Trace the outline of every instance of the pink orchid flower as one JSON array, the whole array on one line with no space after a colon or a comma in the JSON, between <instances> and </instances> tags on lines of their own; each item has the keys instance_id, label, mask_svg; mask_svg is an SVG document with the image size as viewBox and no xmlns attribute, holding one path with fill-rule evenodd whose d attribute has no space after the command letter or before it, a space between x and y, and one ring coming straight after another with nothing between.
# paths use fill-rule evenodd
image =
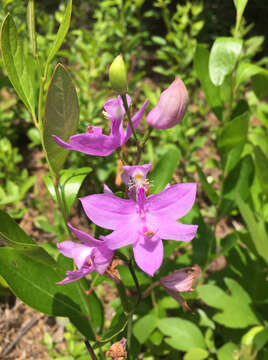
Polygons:
<instances>
[{"instance_id":1,"label":"pink orchid flower","mask_svg":"<svg viewBox=\"0 0 268 360\"><path fill-rule=\"evenodd\" d=\"M99 156L108 156L117 148L127 142L132 134L131 126L128 123L125 131L123 127L123 120L125 113L125 111L121 97L119 95L116 99L111 99L104 104L105 115L111 122L111 127L110 134L106 135L102 133L102 128L95 126L88 126L86 132L84 133L71 136L68 143L64 141L54 134L52 136L58 145L65 149L74 150L90 155ZM141 107L132 118L133 127L136 128L141 120L143 116L148 100L147 99ZM127 101L130 106L131 99L127 94Z\"/></svg>"},{"instance_id":2,"label":"pink orchid flower","mask_svg":"<svg viewBox=\"0 0 268 360\"><path fill-rule=\"evenodd\" d=\"M136 191L136 198L124 199L117 197L111 191L107 191L103 194L90 195L80 199L85 212L89 219L99 226L115 231L101 239L104 239L107 247L114 250L130 244L133 246L134 257L137 264L142 270L151 276L158 270L161 265L163 258L163 248L162 239L182 241L189 241L193 239L197 231L197 225L186 225L175 221L187 214L194 204L196 193L196 183L190 183L178 184L170 186L160 193L151 195L146 198L146 192L148 184L146 176L150 164L146 165L131 167L125 167L126 175L132 179L132 183Z\"/></svg>"},{"instance_id":3,"label":"pink orchid flower","mask_svg":"<svg viewBox=\"0 0 268 360\"><path fill-rule=\"evenodd\" d=\"M112 259L114 251L107 248L104 242L97 240L88 234L81 231L75 228L68 224L69 228L73 233L83 244L79 244L71 241L65 241L57 244L59 251L65 256L73 259L78 269L74 271L66 271L66 278L56 284L66 284L78 280L88 274L95 270L102 276L109 265Z\"/></svg>"}]
</instances>

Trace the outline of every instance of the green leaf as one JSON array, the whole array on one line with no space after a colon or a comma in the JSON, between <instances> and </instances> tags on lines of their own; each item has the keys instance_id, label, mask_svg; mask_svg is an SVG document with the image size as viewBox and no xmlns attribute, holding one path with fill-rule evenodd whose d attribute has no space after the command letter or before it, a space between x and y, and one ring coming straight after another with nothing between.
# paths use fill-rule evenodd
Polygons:
<instances>
[{"instance_id":1,"label":"green leaf","mask_svg":"<svg viewBox=\"0 0 268 360\"><path fill-rule=\"evenodd\" d=\"M31 248L36 245L34 241L20 228L17 224L8 214L1 210L0 211L0 238L7 244L5 245L11 246L17 248L21 248L25 249L27 248Z\"/></svg>"},{"instance_id":2,"label":"green leaf","mask_svg":"<svg viewBox=\"0 0 268 360\"><path fill-rule=\"evenodd\" d=\"M217 350L217 359L220 360L235 360L238 358L234 355L236 355L236 351L238 350L238 346L235 344L230 342L225 344L222 347Z\"/></svg>"},{"instance_id":3,"label":"green leaf","mask_svg":"<svg viewBox=\"0 0 268 360\"><path fill-rule=\"evenodd\" d=\"M217 257L221 255L227 255L230 250L231 249L232 249L234 245L236 245L238 241L238 237L236 233L234 232L233 232L229 234L222 239L221 240L221 246L220 251L215 254L215 257Z\"/></svg>"},{"instance_id":4,"label":"green leaf","mask_svg":"<svg viewBox=\"0 0 268 360\"><path fill-rule=\"evenodd\" d=\"M27 11L27 23L29 34L30 41L32 48L32 52L35 57L36 55L36 41L35 22L34 1L34 0L28 0Z\"/></svg>"},{"instance_id":5,"label":"green leaf","mask_svg":"<svg viewBox=\"0 0 268 360\"><path fill-rule=\"evenodd\" d=\"M199 177L202 187L212 204L217 205L219 200L218 196L212 185L208 183L208 182L205 175L201 169L197 164L195 164Z\"/></svg>"},{"instance_id":6,"label":"green leaf","mask_svg":"<svg viewBox=\"0 0 268 360\"><path fill-rule=\"evenodd\" d=\"M251 155L246 155L226 177L223 182L222 201L220 205L219 211L219 215L222 217L230 213L230 212L235 205L235 194L239 194L244 201L249 197L250 191L250 186L252 185L254 174L254 167Z\"/></svg>"},{"instance_id":7,"label":"green leaf","mask_svg":"<svg viewBox=\"0 0 268 360\"><path fill-rule=\"evenodd\" d=\"M207 358L209 354L208 351L200 348L194 348L189 351L184 355L183 360L203 360Z\"/></svg>"},{"instance_id":8,"label":"green leaf","mask_svg":"<svg viewBox=\"0 0 268 360\"><path fill-rule=\"evenodd\" d=\"M235 85L234 92L240 84L245 81L257 74L263 71L264 70L260 67L253 64L248 63L244 62L240 62L238 66L237 73L236 71Z\"/></svg>"},{"instance_id":9,"label":"green leaf","mask_svg":"<svg viewBox=\"0 0 268 360\"><path fill-rule=\"evenodd\" d=\"M50 165L55 173L59 173L68 154L68 150L62 148L56 144L52 137L53 134L61 138L62 140L67 141L71 135L73 135L76 131L79 119L79 111L78 100L75 88L71 78L66 68L62 65L58 64L55 69L48 91L45 106L45 114L43 126L43 134L44 144Z\"/></svg>"},{"instance_id":10,"label":"green leaf","mask_svg":"<svg viewBox=\"0 0 268 360\"><path fill-rule=\"evenodd\" d=\"M48 65L54 57L61 46L68 31L70 24L72 9L72 0L69 0L67 5L63 19L61 23L55 39L51 49L48 55L46 66L48 66Z\"/></svg>"},{"instance_id":11,"label":"green leaf","mask_svg":"<svg viewBox=\"0 0 268 360\"><path fill-rule=\"evenodd\" d=\"M258 323L257 317L251 309L251 299L244 289L240 285L239 283L234 280L229 278L225 278L224 280L228 288L232 295L227 295L222 289L215 285L204 285L197 288L198 293L201 299L207 304L222 311L216 313L213 317L215 321L227 327L234 328L245 328L251 325L259 324Z\"/></svg>"},{"instance_id":12,"label":"green leaf","mask_svg":"<svg viewBox=\"0 0 268 360\"><path fill-rule=\"evenodd\" d=\"M245 8L247 4L248 0L234 0L234 2L236 9L237 12L236 17L236 27L235 25L236 31L238 31Z\"/></svg>"},{"instance_id":13,"label":"green leaf","mask_svg":"<svg viewBox=\"0 0 268 360\"><path fill-rule=\"evenodd\" d=\"M218 139L217 144L221 152L221 153L225 153L229 151L236 146L240 145L240 143L246 141L248 131L249 113L247 112L243 114L238 116L232 120L226 123L222 130L222 131Z\"/></svg>"},{"instance_id":14,"label":"green leaf","mask_svg":"<svg viewBox=\"0 0 268 360\"><path fill-rule=\"evenodd\" d=\"M201 83L203 91L205 92L206 98L208 103L211 107L214 112L219 119L222 120L223 107L220 95L220 91L218 87L217 87L211 82L209 74L209 52L207 48L203 45L198 44L196 48L194 59L194 68Z\"/></svg>"},{"instance_id":15,"label":"green leaf","mask_svg":"<svg viewBox=\"0 0 268 360\"><path fill-rule=\"evenodd\" d=\"M65 272L57 264L42 248L35 246L34 250L22 250L10 248L0 248L0 273L6 281L13 293L28 305L39 311L49 315L58 316L67 316L82 333L85 337L94 338L90 324L88 320L89 314L85 300L85 295L77 282L65 285L57 285L56 283L65 277Z\"/></svg>"},{"instance_id":16,"label":"green leaf","mask_svg":"<svg viewBox=\"0 0 268 360\"><path fill-rule=\"evenodd\" d=\"M133 332L138 341L142 344L147 340L150 335L157 327L158 318L151 314L148 314L141 318L135 323L133 328Z\"/></svg>"},{"instance_id":17,"label":"green leaf","mask_svg":"<svg viewBox=\"0 0 268 360\"><path fill-rule=\"evenodd\" d=\"M165 342L172 347L178 350L187 351L191 350L193 348L200 348L205 349L205 344L204 339L202 333L198 327L193 323L189 321L178 318L174 318L170 317L171 318L163 318L158 321L158 328L164 335L169 337L164 338Z\"/></svg>"},{"instance_id":18,"label":"green leaf","mask_svg":"<svg viewBox=\"0 0 268 360\"><path fill-rule=\"evenodd\" d=\"M12 17L8 14L4 20L1 30L1 49L3 60L8 76L18 95L24 103L28 110L35 116L35 96L34 85L32 81L32 77L29 71L28 60L25 56L22 45L19 38L15 24Z\"/></svg>"},{"instance_id":19,"label":"green leaf","mask_svg":"<svg viewBox=\"0 0 268 360\"><path fill-rule=\"evenodd\" d=\"M239 194L236 194L236 201L238 205L241 214L247 226L253 242L259 255L262 257L268 262L268 235L266 229L265 222L261 219L256 219L255 215L248 204L244 202Z\"/></svg>"},{"instance_id":20,"label":"green leaf","mask_svg":"<svg viewBox=\"0 0 268 360\"><path fill-rule=\"evenodd\" d=\"M64 203L68 213L69 213L73 204L77 197L80 188L83 182L92 169L88 167L84 167L79 169L68 169L60 171L59 180L59 191ZM46 173L44 180L48 190L53 199L56 201L56 195L54 186L50 175Z\"/></svg>"},{"instance_id":21,"label":"green leaf","mask_svg":"<svg viewBox=\"0 0 268 360\"><path fill-rule=\"evenodd\" d=\"M210 53L209 64L209 72L211 80L214 85L218 86L222 85L225 77L233 71L237 61L242 49L242 40L240 39L228 37L220 37L215 40Z\"/></svg>"},{"instance_id":22,"label":"green leaf","mask_svg":"<svg viewBox=\"0 0 268 360\"><path fill-rule=\"evenodd\" d=\"M180 150L174 145L169 145L167 150L157 163L156 165L149 175L149 179L152 184L151 191L153 193L158 193L162 191L165 187L171 180L174 173L178 165L181 155Z\"/></svg>"},{"instance_id":23,"label":"green leaf","mask_svg":"<svg viewBox=\"0 0 268 360\"><path fill-rule=\"evenodd\" d=\"M110 327L104 334L101 339L98 340L98 344L97 342L94 346L94 348L97 348L104 345L102 344L110 341L118 335L125 330L127 323L127 318L124 313L120 312L118 312L114 317L112 320Z\"/></svg>"},{"instance_id":24,"label":"green leaf","mask_svg":"<svg viewBox=\"0 0 268 360\"><path fill-rule=\"evenodd\" d=\"M259 146L255 146L257 147L254 147L254 154L255 164L257 172L257 175L263 190L267 195L268 193L268 160L267 158Z\"/></svg>"},{"instance_id":25,"label":"green leaf","mask_svg":"<svg viewBox=\"0 0 268 360\"><path fill-rule=\"evenodd\" d=\"M252 87L254 91L254 92L259 99L263 99L268 93L268 70L263 70L262 72L253 76L252 81Z\"/></svg>"}]
</instances>

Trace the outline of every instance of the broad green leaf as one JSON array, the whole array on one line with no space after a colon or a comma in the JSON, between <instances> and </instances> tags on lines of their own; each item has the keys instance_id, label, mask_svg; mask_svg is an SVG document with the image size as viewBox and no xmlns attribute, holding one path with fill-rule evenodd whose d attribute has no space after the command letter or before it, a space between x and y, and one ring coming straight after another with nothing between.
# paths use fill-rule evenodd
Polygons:
<instances>
[{"instance_id":1,"label":"broad green leaf","mask_svg":"<svg viewBox=\"0 0 268 360\"><path fill-rule=\"evenodd\" d=\"M210 244L213 244L212 249L215 245L215 236L210 226L204 221L199 209L195 203L193 208L189 211L187 215L180 219L180 222L187 224L194 224L198 225L198 231L196 237L192 240L193 252L193 263L199 264L200 266L204 265L207 261L208 252Z\"/></svg>"},{"instance_id":2,"label":"broad green leaf","mask_svg":"<svg viewBox=\"0 0 268 360\"><path fill-rule=\"evenodd\" d=\"M86 306L85 295L77 282L65 285L57 285L56 283L65 277L65 272L57 264L42 248L35 246L35 250L22 250L10 248L0 248L0 273L6 281L13 293L28 305L39 311L49 315L69 317L76 327L87 337L94 338L90 324L88 319L90 315Z\"/></svg>"},{"instance_id":3,"label":"broad green leaf","mask_svg":"<svg viewBox=\"0 0 268 360\"><path fill-rule=\"evenodd\" d=\"M217 142L219 148L221 152L221 153L225 153L229 151L233 148L241 143L241 142L246 141L248 131L249 113L247 112L243 114L226 123L222 130Z\"/></svg>"},{"instance_id":4,"label":"broad green leaf","mask_svg":"<svg viewBox=\"0 0 268 360\"><path fill-rule=\"evenodd\" d=\"M234 280L229 278L225 278L224 280L231 294L227 295L222 289L215 285L203 285L198 287L197 290L200 297L206 304L220 310L220 312L218 312L213 316L213 320L227 327L234 328L245 328L251 325L258 324L258 320L255 314L251 309L251 299L244 289L240 285L239 283Z\"/></svg>"},{"instance_id":5,"label":"broad green leaf","mask_svg":"<svg viewBox=\"0 0 268 360\"><path fill-rule=\"evenodd\" d=\"M8 14L4 20L1 30L1 49L3 60L8 76L18 95L24 103L28 110L34 115L35 113L35 96L34 85L32 81L32 75L29 70L29 59L25 58L25 56L22 45L19 38L15 24L12 17Z\"/></svg>"},{"instance_id":6,"label":"broad green leaf","mask_svg":"<svg viewBox=\"0 0 268 360\"><path fill-rule=\"evenodd\" d=\"M142 345L146 340L147 340L150 335L157 327L158 318L151 314L148 314L141 318L134 324L133 328L133 332L135 336Z\"/></svg>"},{"instance_id":7,"label":"broad green leaf","mask_svg":"<svg viewBox=\"0 0 268 360\"><path fill-rule=\"evenodd\" d=\"M86 177L92 169L88 167L77 169L66 169L60 171L59 180L59 188L60 194L62 199L65 204L68 213L69 213L73 204L77 197L77 195L82 184ZM56 202L56 195L55 190L52 179L49 174L46 174L44 181L51 196Z\"/></svg>"},{"instance_id":8,"label":"broad green leaf","mask_svg":"<svg viewBox=\"0 0 268 360\"><path fill-rule=\"evenodd\" d=\"M240 159L243 152L246 141L244 139L243 141L231 149L230 150L223 158L224 170L224 175L226 175L232 170L233 170L238 163Z\"/></svg>"},{"instance_id":9,"label":"broad green leaf","mask_svg":"<svg viewBox=\"0 0 268 360\"><path fill-rule=\"evenodd\" d=\"M174 173L178 165L179 161L181 157L181 153L179 149L174 145L168 145L168 149L164 155L160 159L157 163L153 170L149 173L149 179L152 185L151 190L152 193L158 193L162 191L165 187L171 180Z\"/></svg>"},{"instance_id":10,"label":"broad green leaf","mask_svg":"<svg viewBox=\"0 0 268 360\"><path fill-rule=\"evenodd\" d=\"M260 219L256 219L255 215L248 204L243 200L239 194L236 194L236 201L241 214L247 226L253 242L259 255L265 259L268 263L268 236L264 220Z\"/></svg>"},{"instance_id":11,"label":"broad green leaf","mask_svg":"<svg viewBox=\"0 0 268 360\"><path fill-rule=\"evenodd\" d=\"M235 360L238 358L234 355L236 355L236 351L238 350L238 346L235 344L231 342L224 344L222 347L217 350L217 359L220 360Z\"/></svg>"},{"instance_id":12,"label":"broad green leaf","mask_svg":"<svg viewBox=\"0 0 268 360\"><path fill-rule=\"evenodd\" d=\"M235 245L236 245L237 241L238 241L238 237L236 233L234 232L233 232L229 234L222 239L221 240L221 246L220 251L215 254L215 257L217 257L221 255L227 255L231 248Z\"/></svg>"},{"instance_id":13,"label":"broad green leaf","mask_svg":"<svg viewBox=\"0 0 268 360\"><path fill-rule=\"evenodd\" d=\"M266 131L263 131L261 134L256 128L256 132L254 132L250 133L248 137L251 143L256 146L259 146L266 158L268 158L268 146L267 135Z\"/></svg>"},{"instance_id":14,"label":"broad green leaf","mask_svg":"<svg viewBox=\"0 0 268 360\"><path fill-rule=\"evenodd\" d=\"M52 137L53 134L58 136L65 141L68 141L69 137L75 133L79 119L79 111L78 100L75 88L71 78L66 68L62 65L58 64L55 69L48 91L45 106L45 115L43 125L43 134L44 144L50 165L55 173L59 173L68 154L68 150L62 148L56 144Z\"/></svg>"},{"instance_id":15,"label":"broad green leaf","mask_svg":"<svg viewBox=\"0 0 268 360\"><path fill-rule=\"evenodd\" d=\"M70 24L72 9L72 0L68 0L68 2L63 19L58 30L56 37L48 55L47 61L46 65L48 65L54 57L61 46L68 31Z\"/></svg>"},{"instance_id":16,"label":"broad green leaf","mask_svg":"<svg viewBox=\"0 0 268 360\"><path fill-rule=\"evenodd\" d=\"M268 93L268 70L263 70L262 72L253 76L252 81L252 87L256 95L259 99L263 99Z\"/></svg>"},{"instance_id":17,"label":"broad green leaf","mask_svg":"<svg viewBox=\"0 0 268 360\"><path fill-rule=\"evenodd\" d=\"M234 90L236 90L239 85L243 82L247 80L253 76L263 71L264 70L260 67L253 64L248 63L244 62L240 62L242 63L239 63L236 74L235 82L235 86Z\"/></svg>"},{"instance_id":18,"label":"broad green leaf","mask_svg":"<svg viewBox=\"0 0 268 360\"><path fill-rule=\"evenodd\" d=\"M223 106L221 101L220 92L219 88L214 85L211 81L209 74L209 52L207 48L203 45L198 44L196 48L194 59L194 67L202 86L202 88L205 93L207 101L218 118L218 119L222 120Z\"/></svg>"},{"instance_id":19,"label":"broad green leaf","mask_svg":"<svg viewBox=\"0 0 268 360\"><path fill-rule=\"evenodd\" d=\"M266 128L267 130L268 128L268 104L264 103L259 103L257 109L256 115L257 117L263 124Z\"/></svg>"},{"instance_id":20,"label":"broad green leaf","mask_svg":"<svg viewBox=\"0 0 268 360\"><path fill-rule=\"evenodd\" d=\"M235 195L239 194L244 201L249 197L250 191L250 186L252 185L254 174L254 167L251 155L246 155L235 167L226 177L223 182L222 201L220 205L219 212L220 216L222 217L230 213L232 209L235 205Z\"/></svg>"},{"instance_id":21,"label":"broad green leaf","mask_svg":"<svg viewBox=\"0 0 268 360\"><path fill-rule=\"evenodd\" d=\"M85 277L77 282L76 283L81 291L77 293L77 296L80 296L80 300L85 302L84 303L87 309L90 319L90 323L94 325L96 331L101 333L104 323L104 312L103 307L101 302L96 295L94 291L91 292L90 295L86 295L86 292L89 288L89 284ZM73 269L73 260L64 256L61 253L57 258L57 262L58 266L65 270L65 271Z\"/></svg>"},{"instance_id":22,"label":"broad green leaf","mask_svg":"<svg viewBox=\"0 0 268 360\"><path fill-rule=\"evenodd\" d=\"M36 245L34 241L20 228L17 224L8 214L1 210L0 211L0 238L7 244L5 245L11 246L15 248L31 248Z\"/></svg>"},{"instance_id":23,"label":"broad green leaf","mask_svg":"<svg viewBox=\"0 0 268 360\"><path fill-rule=\"evenodd\" d=\"M236 24L235 28L237 32L238 31L245 8L247 4L248 0L234 0L234 2L236 9L237 12L236 17Z\"/></svg>"},{"instance_id":24,"label":"broad green leaf","mask_svg":"<svg viewBox=\"0 0 268 360\"><path fill-rule=\"evenodd\" d=\"M34 1L35 0L28 0L27 11L27 23L30 41L33 55L36 56L36 41L35 22Z\"/></svg>"},{"instance_id":25,"label":"broad green leaf","mask_svg":"<svg viewBox=\"0 0 268 360\"><path fill-rule=\"evenodd\" d=\"M215 40L210 53L209 64L209 72L212 83L216 86L222 85L225 77L233 71L237 61L242 49L242 40L240 39L228 37L220 37Z\"/></svg>"},{"instance_id":26,"label":"broad green leaf","mask_svg":"<svg viewBox=\"0 0 268 360\"><path fill-rule=\"evenodd\" d=\"M209 184L207 180L205 175L200 167L196 164L195 164L199 177L202 187L212 204L217 205L218 203L218 196L215 190L211 184Z\"/></svg>"},{"instance_id":27,"label":"broad green leaf","mask_svg":"<svg viewBox=\"0 0 268 360\"><path fill-rule=\"evenodd\" d=\"M209 355L208 351L201 348L194 348L189 351L184 355L183 360L202 360L207 359L208 355Z\"/></svg>"},{"instance_id":28,"label":"broad green leaf","mask_svg":"<svg viewBox=\"0 0 268 360\"><path fill-rule=\"evenodd\" d=\"M254 156L256 169L258 178L262 187L264 193L268 194L268 160L267 158L259 146L255 146L257 147L254 147Z\"/></svg>"},{"instance_id":29,"label":"broad green leaf","mask_svg":"<svg viewBox=\"0 0 268 360\"><path fill-rule=\"evenodd\" d=\"M187 320L182 319L178 318L174 318L170 317L171 318L163 318L158 321L158 328L166 337L164 339L167 344L174 348L178 350L187 351L191 350L193 348L200 348L205 349L205 344L204 339L202 333L198 327L193 323Z\"/></svg>"}]
</instances>

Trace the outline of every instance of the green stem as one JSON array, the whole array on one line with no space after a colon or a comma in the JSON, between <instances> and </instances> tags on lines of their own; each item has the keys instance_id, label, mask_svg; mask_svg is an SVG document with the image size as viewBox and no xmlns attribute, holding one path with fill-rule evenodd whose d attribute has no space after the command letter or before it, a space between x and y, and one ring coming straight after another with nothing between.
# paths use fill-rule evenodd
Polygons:
<instances>
[{"instance_id":1,"label":"green stem","mask_svg":"<svg viewBox=\"0 0 268 360\"><path fill-rule=\"evenodd\" d=\"M134 269L132 263L132 258L130 258L128 262L128 266L133 279L137 290L138 295L136 303L131 311L128 315L128 319L127 336L127 345L128 353L130 353L131 347L132 330L133 326L133 316L137 307L139 304L141 300L142 296L140 289L140 286Z\"/></svg>"},{"instance_id":2,"label":"green stem","mask_svg":"<svg viewBox=\"0 0 268 360\"><path fill-rule=\"evenodd\" d=\"M142 140L140 144L139 143L139 148L137 153L136 164L138 165L141 159L142 149L143 151L144 146L149 138L151 133L153 129L152 127L148 127L146 130Z\"/></svg>"},{"instance_id":3,"label":"green stem","mask_svg":"<svg viewBox=\"0 0 268 360\"><path fill-rule=\"evenodd\" d=\"M120 283L116 283L116 285L119 295L124 311L127 314L129 314L130 309L129 306L128 299L127 297L125 288L122 282L118 282Z\"/></svg>"},{"instance_id":4,"label":"green stem","mask_svg":"<svg viewBox=\"0 0 268 360\"><path fill-rule=\"evenodd\" d=\"M133 135L135 139L137 147L138 152L139 150L139 142L133 125L131 117L130 110L128 106L126 95L126 94L122 95L121 95L124 107L126 111L127 117L127 119L133 133Z\"/></svg>"},{"instance_id":5,"label":"green stem","mask_svg":"<svg viewBox=\"0 0 268 360\"><path fill-rule=\"evenodd\" d=\"M84 342L88 352L92 360L98 360L94 352L94 351L89 342L86 338L84 341Z\"/></svg>"}]
</instances>

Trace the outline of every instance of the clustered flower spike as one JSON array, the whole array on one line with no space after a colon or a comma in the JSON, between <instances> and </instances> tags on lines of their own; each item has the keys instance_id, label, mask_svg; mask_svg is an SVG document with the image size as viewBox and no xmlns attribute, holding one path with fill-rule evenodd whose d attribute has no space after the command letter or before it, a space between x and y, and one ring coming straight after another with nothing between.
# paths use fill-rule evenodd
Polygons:
<instances>
[{"instance_id":1,"label":"clustered flower spike","mask_svg":"<svg viewBox=\"0 0 268 360\"><path fill-rule=\"evenodd\" d=\"M121 97L120 95L116 99L112 99L104 103L105 115L111 122L111 127L110 134L106 135L102 133L102 128L95 126L88 126L86 132L84 133L71 136L68 143L61 139L56 135L52 135L58 145L65 149L74 150L90 155L99 156L107 156L114 152L119 147L123 145L129 139L132 134L131 126L128 123L125 131L123 127L123 120L125 113L125 111ZM132 118L133 127L136 128L142 119L148 100L148 98ZM127 94L127 100L129 106L131 102L131 99Z\"/></svg>"},{"instance_id":2,"label":"clustered flower spike","mask_svg":"<svg viewBox=\"0 0 268 360\"><path fill-rule=\"evenodd\" d=\"M178 184L170 186L160 193L151 195L146 198L146 192L148 184L145 177L151 165L150 164L139 166L129 166L125 168L125 179L131 178L131 182L135 187L135 192L136 198L123 199L116 196L110 191L107 191L103 194L96 194L87 196L80 199L85 212L91 221L103 228L114 230L111 234L101 237L105 242L106 246L112 250L120 248L127 245L133 245L134 258L137 264L142 270L151 276L158 270L161 265L163 258L163 248L162 239L182 241L189 241L193 239L197 231L197 225L186 225L176 221L178 219L184 216L192 207L194 203L196 194L196 183L190 183Z\"/></svg>"},{"instance_id":3,"label":"clustered flower spike","mask_svg":"<svg viewBox=\"0 0 268 360\"><path fill-rule=\"evenodd\" d=\"M102 276L109 265L112 259L114 251L107 248L104 242L99 240L94 239L93 237L75 228L68 224L69 227L72 232L83 244L79 244L71 241L65 241L57 244L59 251L65 256L73 259L78 269L74 271L66 271L66 278L57 284L66 284L78 280L88 274L95 270Z\"/></svg>"}]
</instances>

